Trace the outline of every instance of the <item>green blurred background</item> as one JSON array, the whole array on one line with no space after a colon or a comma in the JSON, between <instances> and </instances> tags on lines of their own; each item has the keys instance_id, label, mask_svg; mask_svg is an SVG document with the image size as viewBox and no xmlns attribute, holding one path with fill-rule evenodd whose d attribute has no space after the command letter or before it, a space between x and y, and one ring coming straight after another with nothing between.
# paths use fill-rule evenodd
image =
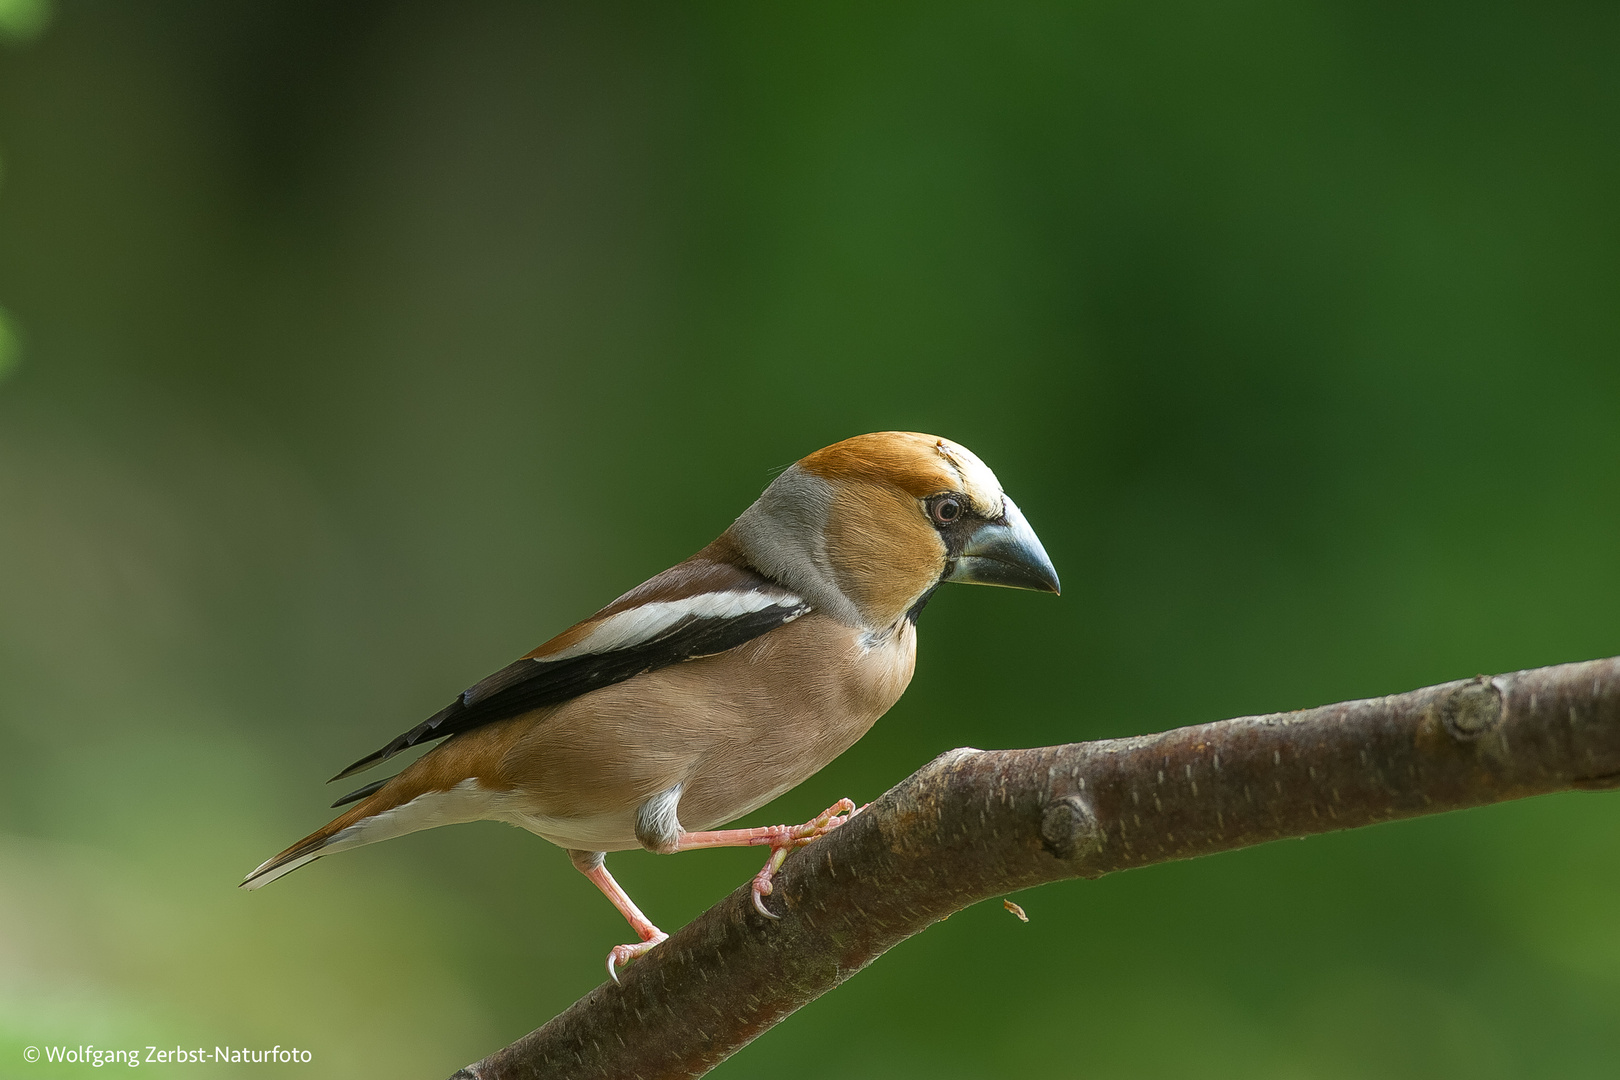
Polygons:
<instances>
[{"instance_id":1,"label":"green blurred background","mask_svg":"<svg viewBox=\"0 0 1620 1080\"><path fill-rule=\"evenodd\" d=\"M1063 597L951 588L928 609L913 689L860 746L750 821L802 820L842 794L867 800L945 748L1033 745L1135 733L1620 652L1620 6L1609 3L603 5L0 1L0 1076L84 1075L21 1063L26 1045L296 1044L314 1051L300 1077L439 1077L537 1025L596 984L625 924L553 847L500 824L460 825L325 860L258 894L234 888L246 870L327 819L325 778L487 673L713 537L787 461L859 431L908 427L957 438L988 460L1040 530L1067 586ZM718 1077L1612 1077L1620 1049L1620 798L1574 794L1287 844L1025 893L1028 926L986 903L907 943L722 1066ZM753 873L754 852L614 856L612 868L657 922L674 930Z\"/></svg>"}]
</instances>

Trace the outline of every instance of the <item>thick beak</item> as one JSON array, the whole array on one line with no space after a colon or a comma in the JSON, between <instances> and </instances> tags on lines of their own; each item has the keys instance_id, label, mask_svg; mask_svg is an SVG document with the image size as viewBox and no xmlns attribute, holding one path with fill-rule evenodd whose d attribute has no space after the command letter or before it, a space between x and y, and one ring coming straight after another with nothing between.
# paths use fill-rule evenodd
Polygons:
<instances>
[{"instance_id":1,"label":"thick beak","mask_svg":"<svg viewBox=\"0 0 1620 1080\"><path fill-rule=\"evenodd\" d=\"M971 535L943 580L1060 593L1058 576L1040 541L1021 512L1010 498L1004 500L1005 510L1002 521L986 523Z\"/></svg>"}]
</instances>

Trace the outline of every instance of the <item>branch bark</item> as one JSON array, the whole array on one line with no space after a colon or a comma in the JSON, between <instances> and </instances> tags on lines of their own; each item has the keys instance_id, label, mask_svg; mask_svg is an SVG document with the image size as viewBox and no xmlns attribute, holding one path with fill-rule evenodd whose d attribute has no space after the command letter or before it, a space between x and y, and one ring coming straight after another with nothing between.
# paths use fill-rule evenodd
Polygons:
<instances>
[{"instance_id":1,"label":"branch bark","mask_svg":"<svg viewBox=\"0 0 1620 1080\"><path fill-rule=\"evenodd\" d=\"M838 985L897 943L975 902L1046 882L1108 873L1296 837L1555 792L1620 787L1620 661L1620 657L1453 682L1387 697L1182 728L1156 735L1022 750L946 752L896 786L849 823L791 856L778 875L770 904L783 918L772 922L754 912L746 883L624 972L622 987L606 982L533 1033L456 1073L452 1080L608 1077L683 1078L700 1076L803 1005Z\"/></svg>"}]
</instances>

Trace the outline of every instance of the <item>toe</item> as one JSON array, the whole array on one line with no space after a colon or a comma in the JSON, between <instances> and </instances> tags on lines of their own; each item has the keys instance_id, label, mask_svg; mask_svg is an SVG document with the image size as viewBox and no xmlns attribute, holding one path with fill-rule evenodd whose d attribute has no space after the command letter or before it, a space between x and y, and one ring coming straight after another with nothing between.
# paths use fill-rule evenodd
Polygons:
<instances>
[{"instance_id":1,"label":"toe","mask_svg":"<svg viewBox=\"0 0 1620 1080\"><path fill-rule=\"evenodd\" d=\"M771 872L774 867L770 862L751 882L751 894L753 905L760 914L772 920L777 920L781 917L772 912L765 906L763 898L774 893L774 885Z\"/></svg>"}]
</instances>

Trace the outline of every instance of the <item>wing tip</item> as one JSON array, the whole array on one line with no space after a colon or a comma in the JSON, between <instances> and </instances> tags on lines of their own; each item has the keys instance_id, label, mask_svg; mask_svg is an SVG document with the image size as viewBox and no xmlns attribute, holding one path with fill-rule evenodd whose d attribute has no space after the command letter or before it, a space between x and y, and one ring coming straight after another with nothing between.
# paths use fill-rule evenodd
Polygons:
<instances>
[{"instance_id":1,"label":"wing tip","mask_svg":"<svg viewBox=\"0 0 1620 1080\"><path fill-rule=\"evenodd\" d=\"M375 793L391 781L395 777L388 777L367 784L345 795L330 805L333 809L361 800Z\"/></svg>"},{"instance_id":2,"label":"wing tip","mask_svg":"<svg viewBox=\"0 0 1620 1080\"><path fill-rule=\"evenodd\" d=\"M330 783L354 775L384 761L409 748L456 733L453 729L443 732L439 730L446 720L465 708L459 695L456 700L427 720L392 740L382 748L363 757L341 771L326 782Z\"/></svg>"},{"instance_id":3,"label":"wing tip","mask_svg":"<svg viewBox=\"0 0 1620 1080\"><path fill-rule=\"evenodd\" d=\"M325 783L331 783L351 776L367 768L381 759L381 753L377 752L366 756L340 771Z\"/></svg>"}]
</instances>

